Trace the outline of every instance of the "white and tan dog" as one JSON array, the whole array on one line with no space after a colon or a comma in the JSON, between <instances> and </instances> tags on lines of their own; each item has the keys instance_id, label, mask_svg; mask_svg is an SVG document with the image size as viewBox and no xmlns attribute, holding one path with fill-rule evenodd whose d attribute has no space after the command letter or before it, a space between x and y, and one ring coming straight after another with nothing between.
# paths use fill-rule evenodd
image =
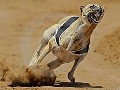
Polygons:
<instances>
[{"instance_id":1,"label":"white and tan dog","mask_svg":"<svg viewBox=\"0 0 120 90\"><path fill-rule=\"evenodd\" d=\"M54 25L46 30L43 35L41 41L40 45L36 52L34 54L31 61L30 62L28 66L29 67L33 66L34 65L39 65L39 64L47 54L51 51L56 57L57 55L57 59L53 61L48 64L49 69L52 70L60 66L61 64L68 63L75 60L74 64L71 70L68 74L68 78L71 82L75 82L75 78L73 76L74 72L78 65L84 58L87 54L89 49L90 39L90 37L93 31L97 25L101 20L103 18L104 12L104 8L101 6L97 4L88 4L86 7L82 6L80 7L81 13L81 17L77 16L70 16L66 17L59 22L59 23Z\"/></svg>"}]
</instances>

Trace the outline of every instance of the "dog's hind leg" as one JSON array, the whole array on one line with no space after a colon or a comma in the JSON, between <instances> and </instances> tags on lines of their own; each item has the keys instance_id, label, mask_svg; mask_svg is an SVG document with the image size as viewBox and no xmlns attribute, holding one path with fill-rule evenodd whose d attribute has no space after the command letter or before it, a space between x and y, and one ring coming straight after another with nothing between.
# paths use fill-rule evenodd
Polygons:
<instances>
[{"instance_id":1,"label":"dog's hind leg","mask_svg":"<svg viewBox=\"0 0 120 90\"><path fill-rule=\"evenodd\" d=\"M33 56L39 56L42 50L48 43L51 38L52 37L53 37L55 33L57 28L58 28L58 26L60 25L56 24L52 26L46 30L44 32L41 39L40 44L38 48L35 52Z\"/></svg>"},{"instance_id":2,"label":"dog's hind leg","mask_svg":"<svg viewBox=\"0 0 120 90\"><path fill-rule=\"evenodd\" d=\"M58 28L58 26L60 25L56 24L52 26L46 30L44 32L42 36L41 41L39 46L35 52L32 57L32 59L29 64L28 66L33 65L33 63L34 63L40 60L40 62L42 57L43 59L43 55L45 54L42 54L48 51L47 47L48 49L49 47L49 45L47 45L49 41L51 38L52 37L53 37L55 33L57 28Z\"/></svg>"},{"instance_id":3,"label":"dog's hind leg","mask_svg":"<svg viewBox=\"0 0 120 90\"><path fill-rule=\"evenodd\" d=\"M35 54L37 54L37 56L40 56L40 53L43 48L48 44L48 39L47 39L44 37L42 37L39 47L38 47L36 52L35 50Z\"/></svg>"},{"instance_id":4,"label":"dog's hind leg","mask_svg":"<svg viewBox=\"0 0 120 90\"><path fill-rule=\"evenodd\" d=\"M47 64L50 70L56 69L58 67L63 63L57 58L57 59Z\"/></svg>"},{"instance_id":5,"label":"dog's hind leg","mask_svg":"<svg viewBox=\"0 0 120 90\"><path fill-rule=\"evenodd\" d=\"M48 44L48 40L46 40L43 36L40 43L40 44L36 51L34 53L32 57L32 59L36 58L37 59L40 55L40 53L44 47Z\"/></svg>"},{"instance_id":6,"label":"dog's hind leg","mask_svg":"<svg viewBox=\"0 0 120 90\"><path fill-rule=\"evenodd\" d=\"M33 58L30 62L28 66L38 65L43 59L50 51L50 49L49 44L47 44L42 51L39 57L35 58Z\"/></svg>"}]
</instances>

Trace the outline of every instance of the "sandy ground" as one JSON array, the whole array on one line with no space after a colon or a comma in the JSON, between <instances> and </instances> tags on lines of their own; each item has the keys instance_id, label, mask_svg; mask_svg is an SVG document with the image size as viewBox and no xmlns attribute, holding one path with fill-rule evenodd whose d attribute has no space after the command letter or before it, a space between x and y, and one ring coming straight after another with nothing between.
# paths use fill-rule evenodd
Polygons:
<instances>
[{"instance_id":1,"label":"sandy ground","mask_svg":"<svg viewBox=\"0 0 120 90\"><path fill-rule=\"evenodd\" d=\"M12 90L10 89L19 90L63 90L61 89L68 90L120 90L120 35L120 11L119 13L120 5L120 0L65 0L13 0L0 0L0 62L0 77L2 77L2 72L4 68L2 67L9 67L9 69L14 71L14 73L17 73L21 71L21 68L23 68L27 65L30 60L33 53L37 47L38 47L41 36L44 30L56 23L61 19L66 16L71 15L80 15L79 10L79 6L81 5L85 5L89 3L96 3L104 5L106 7L105 14L104 18L94 31L92 35L89 53L88 54L86 58L81 62L76 71L74 76L76 77L76 83L72 84L67 78L67 74L70 70L73 64L73 62L61 66L55 70L56 76L57 74L57 80L61 83L54 86L31 87L12 87L8 86L10 82L6 81L0 81L0 90ZM51 54L49 54L42 63L47 63L55 59L55 57Z\"/></svg>"}]
</instances>

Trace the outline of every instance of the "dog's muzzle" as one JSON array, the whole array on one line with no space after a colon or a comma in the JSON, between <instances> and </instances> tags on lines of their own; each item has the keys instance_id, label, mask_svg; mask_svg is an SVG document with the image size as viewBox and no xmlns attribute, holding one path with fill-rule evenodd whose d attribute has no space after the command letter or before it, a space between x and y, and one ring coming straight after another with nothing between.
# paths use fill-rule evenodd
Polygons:
<instances>
[{"instance_id":1,"label":"dog's muzzle","mask_svg":"<svg viewBox=\"0 0 120 90\"><path fill-rule=\"evenodd\" d=\"M89 16L87 17L89 22L92 23L96 24L100 22L103 16L103 14L98 12L97 13L91 12L87 15Z\"/></svg>"}]
</instances>

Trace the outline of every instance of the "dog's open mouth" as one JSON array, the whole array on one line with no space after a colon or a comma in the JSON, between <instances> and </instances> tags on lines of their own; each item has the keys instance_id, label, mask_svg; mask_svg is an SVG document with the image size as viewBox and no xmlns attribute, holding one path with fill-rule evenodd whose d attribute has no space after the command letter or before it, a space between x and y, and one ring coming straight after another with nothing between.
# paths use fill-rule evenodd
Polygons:
<instances>
[{"instance_id":1,"label":"dog's open mouth","mask_svg":"<svg viewBox=\"0 0 120 90\"><path fill-rule=\"evenodd\" d=\"M99 23L101 19L101 15L100 15L96 13L92 13L92 12L88 14L88 21L91 23L95 23L95 24Z\"/></svg>"}]
</instances>

